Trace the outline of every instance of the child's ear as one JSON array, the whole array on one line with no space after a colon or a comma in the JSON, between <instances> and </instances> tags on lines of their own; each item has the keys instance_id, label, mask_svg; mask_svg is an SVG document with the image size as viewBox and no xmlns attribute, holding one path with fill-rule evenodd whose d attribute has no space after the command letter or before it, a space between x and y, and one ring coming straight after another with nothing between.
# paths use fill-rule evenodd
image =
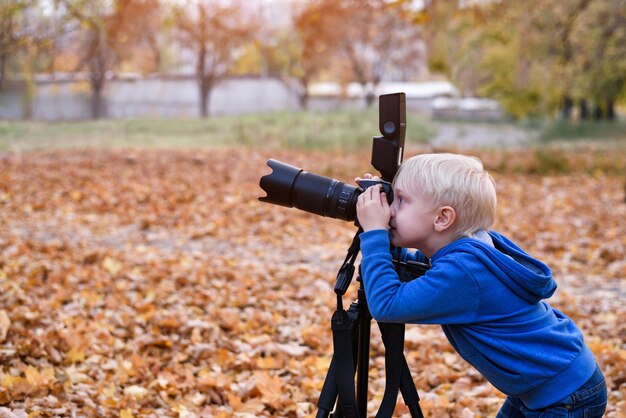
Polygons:
<instances>
[{"instance_id":1,"label":"child's ear","mask_svg":"<svg viewBox=\"0 0 626 418\"><path fill-rule=\"evenodd\" d=\"M442 232L446 230L451 227L454 223L456 219L456 213L453 207L448 206L444 206L439 208L437 213L437 217L434 224L435 231Z\"/></svg>"}]
</instances>

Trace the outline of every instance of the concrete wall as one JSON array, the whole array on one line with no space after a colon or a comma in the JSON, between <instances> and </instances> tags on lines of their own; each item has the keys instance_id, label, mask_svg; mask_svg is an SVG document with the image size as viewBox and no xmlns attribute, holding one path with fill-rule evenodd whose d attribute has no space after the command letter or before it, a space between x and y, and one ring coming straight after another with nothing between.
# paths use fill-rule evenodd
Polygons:
<instances>
[{"instance_id":1,"label":"concrete wall","mask_svg":"<svg viewBox=\"0 0 626 418\"><path fill-rule=\"evenodd\" d=\"M107 82L104 93L104 98L107 117L116 118L153 116L160 117L195 116L199 115L199 90L195 77L179 77L115 78ZM274 78L241 77L228 79L218 84L211 93L209 105L210 113L214 115L239 114L298 108L298 97L281 80ZM91 96L88 82L71 80L51 81L43 80L37 82L35 94L32 104L32 117L36 120L57 120L88 119L91 115ZM24 117L22 93L16 88L0 92L0 119L20 119Z\"/></svg>"},{"instance_id":2,"label":"concrete wall","mask_svg":"<svg viewBox=\"0 0 626 418\"><path fill-rule=\"evenodd\" d=\"M194 76L146 77L128 77L108 79L104 92L105 118L198 116L200 112L198 85ZM214 88L210 96L209 109L211 115L232 115L272 111L300 109L296 92L280 79L268 77L249 77L226 78ZM379 94L388 92L405 91L407 95L407 110L438 119L487 120L500 120L504 116L496 102L478 99L465 99L454 97L454 90L449 83L381 83ZM32 119L45 121L87 119L91 118L91 96L89 84L86 80L52 80L45 77L37 81L32 106ZM347 97L340 94L310 95L308 106L311 111L330 112L345 109L365 109L365 100L357 94ZM24 119L22 92L15 88L0 92L0 119Z\"/></svg>"}]
</instances>

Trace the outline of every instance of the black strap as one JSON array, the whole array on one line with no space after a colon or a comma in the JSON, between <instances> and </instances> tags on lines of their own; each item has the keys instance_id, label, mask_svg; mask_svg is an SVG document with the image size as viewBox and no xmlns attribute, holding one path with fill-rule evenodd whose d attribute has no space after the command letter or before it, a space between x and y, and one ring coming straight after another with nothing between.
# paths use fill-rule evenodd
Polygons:
<instances>
[{"instance_id":1,"label":"black strap","mask_svg":"<svg viewBox=\"0 0 626 418\"><path fill-rule=\"evenodd\" d=\"M344 310L336 310L332 318L332 326L334 353L333 357L335 378L339 400L342 410L346 418L358 418L354 381L355 371L352 343L351 321L348 313Z\"/></svg>"},{"instance_id":2,"label":"black strap","mask_svg":"<svg viewBox=\"0 0 626 418\"><path fill-rule=\"evenodd\" d=\"M424 418L419 404L420 399L405 358L403 355L402 360L403 364L402 369L402 378L400 384L400 389L405 403L410 411L411 417L416 418Z\"/></svg>"},{"instance_id":3,"label":"black strap","mask_svg":"<svg viewBox=\"0 0 626 418\"><path fill-rule=\"evenodd\" d=\"M384 396L377 414L375 418L386 418L392 416L397 402L398 393L403 375L403 367L406 363L403 352L404 342L404 333L405 329L404 324L394 323L379 323L379 326L385 348L385 362L386 384Z\"/></svg>"}]
</instances>

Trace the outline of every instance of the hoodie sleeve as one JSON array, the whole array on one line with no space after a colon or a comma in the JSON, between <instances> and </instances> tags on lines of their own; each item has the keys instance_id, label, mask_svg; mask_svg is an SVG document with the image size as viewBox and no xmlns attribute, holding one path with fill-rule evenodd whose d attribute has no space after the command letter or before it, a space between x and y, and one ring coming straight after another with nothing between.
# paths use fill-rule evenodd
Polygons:
<instances>
[{"instance_id":1,"label":"hoodie sleeve","mask_svg":"<svg viewBox=\"0 0 626 418\"><path fill-rule=\"evenodd\" d=\"M475 280L462 263L458 262L453 256L442 257L424 276L405 283L401 282L394 268L389 250L390 245L387 230L374 230L360 234L362 256L361 271L370 312L376 321L387 322L435 324L469 323L474 319L479 305L479 289Z\"/></svg>"}]
</instances>

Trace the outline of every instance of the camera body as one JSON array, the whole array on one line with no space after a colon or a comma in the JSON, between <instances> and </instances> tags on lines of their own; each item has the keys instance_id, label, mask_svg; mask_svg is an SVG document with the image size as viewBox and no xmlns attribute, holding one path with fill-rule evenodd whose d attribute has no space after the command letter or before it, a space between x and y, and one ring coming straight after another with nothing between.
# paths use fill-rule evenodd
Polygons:
<instances>
[{"instance_id":1,"label":"camera body","mask_svg":"<svg viewBox=\"0 0 626 418\"><path fill-rule=\"evenodd\" d=\"M382 181L372 180L360 180L361 189L340 181L315 174L271 158L266 164L274 171L260 179L260 186L268 195L259 199L260 201L288 207L292 207L323 216L350 221L356 220L356 202L359 195L367 188L375 184L381 184L390 205L393 199L391 182L402 162L406 128L406 93L393 93L379 96L379 129L382 136L373 137L371 164L374 168L380 172Z\"/></svg>"},{"instance_id":2,"label":"camera body","mask_svg":"<svg viewBox=\"0 0 626 418\"><path fill-rule=\"evenodd\" d=\"M381 192L385 192L387 200L390 205L393 201L393 191L391 183L387 181L383 180L361 179L359 183L360 186L363 191L367 190L370 187L380 184L381 186Z\"/></svg>"}]
</instances>

